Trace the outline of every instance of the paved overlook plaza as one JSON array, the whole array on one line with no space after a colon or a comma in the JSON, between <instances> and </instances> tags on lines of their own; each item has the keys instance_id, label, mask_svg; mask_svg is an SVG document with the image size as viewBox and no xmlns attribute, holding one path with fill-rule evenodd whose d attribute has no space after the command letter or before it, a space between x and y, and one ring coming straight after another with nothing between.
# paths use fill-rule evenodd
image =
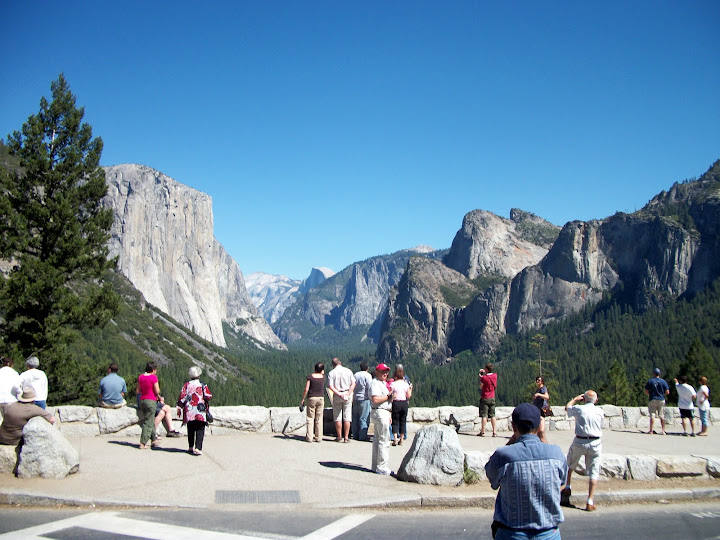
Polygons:
<instances>
[{"instance_id":1,"label":"paved overlook plaza","mask_svg":"<svg viewBox=\"0 0 720 540\"><path fill-rule=\"evenodd\" d=\"M150 451L138 451L137 425L124 428L121 432L91 436L68 430L69 440L80 456L80 471L60 480L15 478L11 473L0 474L0 502L12 504L57 504L111 506L166 506L228 508L251 505L304 505L314 507L444 507L471 506L491 508L496 494L484 478L473 484L449 487L404 482L370 473L371 443L351 441L348 445L334 442L334 432L326 429L323 443L305 443L302 430L284 433L270 429L251 432L222 427L223 406L213 409L217 422L208 431L203 457L188 455L186 438L163 438L161 448ZM716 417L707 437L683 437L677 420L668 426L668 436L648 435L635 426L603 430L603 452L608 458L633 456L657 458L659 478L652 481L629 480L604 476L600 481L595 499L598 506L624 502L720 498L720 450L720 430ZM502 430L497 437L478 437L476 431L463 431L463 422L458 437L466 456L490 455L496 448L506 443L511 433ZM414 434L423 424L412 422L406 444L390 448L390 465L395 471L410 448ZM574 438L572 429L550 429L548 441L559 446L566 452ZM573 484L574 492L582 494L586 487L584 477L578 475ZM435 409L447 419L447 409L454 409L457 416L470 407ZM64 408L58 408L58 415L62 418ZM73 408L65 408L67 418ZM192 493L188 488L188 482L193 482ZM282 425L291 426L286 418ZM424 415L432 409L422 409Z\"/></svg>"}]
</instances>

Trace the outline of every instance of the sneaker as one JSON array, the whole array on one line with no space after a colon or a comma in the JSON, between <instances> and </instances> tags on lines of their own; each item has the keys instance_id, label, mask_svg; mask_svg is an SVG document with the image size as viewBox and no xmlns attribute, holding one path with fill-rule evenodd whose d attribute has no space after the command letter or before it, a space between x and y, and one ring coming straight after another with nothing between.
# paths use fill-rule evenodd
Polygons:
<instances>
[{"instance_id":1,"label":"sneaker","mask_svg":"<svg viewBox=\"0 0 720 540\"><path fill-rule=\"evenodd\" d=\"M171 431L167 433L167 437L174 438L178 438L182 436L180 432L175 430L176 431Z\"/></svg>"},{"instance_id":2,"label":"sneaker","mask_svg":"<svg viewBox=\"0 0 720 540\"><path fill-rule=\"evenodd\" d=\"M561 489L561 503L560 501L561 506L571 506L570 500L571 494L571 488L570 488L565 487L562 491Z\"/></svg>"},{"instance_id":3,"label":"sneaker","mask_svg":"<svg viewBox=\"0 0 720 540\"><path fill-rule=\"evenodd\" d=\"M376 473L376 474L389 476L394 476L395 473L392 471L377 470Z\"/></svg>"},{"instance_id":4,"label":"sneaker","mask_svg":"<svg viewBox=\"0 0 720 540\"><path fill-rule=\"evenodd\" d=\"M585 510L589 512L595 511L596 510L596 506L593 504L586 504L586 506Z\"/></svg>"}]
</instances>

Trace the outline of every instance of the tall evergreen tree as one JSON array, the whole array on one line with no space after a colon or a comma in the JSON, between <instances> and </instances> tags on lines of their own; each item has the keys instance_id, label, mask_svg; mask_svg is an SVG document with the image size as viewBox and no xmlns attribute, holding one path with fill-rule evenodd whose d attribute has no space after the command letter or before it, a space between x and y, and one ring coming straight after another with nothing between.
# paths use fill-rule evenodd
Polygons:
<instances>
[{"instance_id":1,"label":"tall evergreen tree","mask_svg":"<svg viewBox=\"0 0 720 540\"><path fill-rule=\"evenodd\" d=\"M626 405L632 402L632 392L631 388L624 365L615 360L608 371L608 380L606 384L602 386L599 392L599 397L600 403L606 403L614 405Z\"/></svg>"},{"instance_id":2,"label":"tall evergreen tree","mask_svg":"<svg viewBox=\"0 0 720 540\"><path fill-rule=\"evenodd\" d=\"M707 384L709 388L713 389L720 390L720 376L717 365L713 358L699 339L695 339L691 345L686 355L683 364L680 366L679 373L674 376L681 374L686 375L688 383L697 389L698 385L698 381L701 376L705 376L708 380Z\"/></svg>"},{"instance_id":3,"label":"tall evergreen tree","mask_svg":"<svg viewBox=\"0 0 720 540\"><path fill-rule=\"evenodd\" d=\"M37 353L50 380L51 400L64 402L74 399L83 377L82 367L69 356L65 348L75 337L78 329L104 324L117 309L118 299L109 284L102 284L101 277L114 263L108 260L108 232L113 220L112 210L103 208L102 201L107 189L104 172L99 166L103 144L100 138L92 138L91 126L82 122L85 108L77 108L75 98L62 74L51 85L52 101L41 98L39 112L29 117L21 132L15 132L7 138L10 154L19 160L20 171L6 169L0 170L0 260L9 261L11 269L6 278L0 281L0 344L6 353L19 357Z\"/></svg>"}]
</instances>

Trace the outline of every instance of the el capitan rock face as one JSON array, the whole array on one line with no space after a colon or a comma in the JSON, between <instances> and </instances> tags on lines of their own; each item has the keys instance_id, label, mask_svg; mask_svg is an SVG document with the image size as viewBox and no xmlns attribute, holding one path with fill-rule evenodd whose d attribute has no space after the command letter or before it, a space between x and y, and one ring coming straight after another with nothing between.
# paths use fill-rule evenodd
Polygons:
<instances>
[{"instance_id":1,"label":"el capitan rock face","mask_svg":"<svg viewBox=\"0 0 720 540\"><path fill-rule=\"evenodd\" d=\"M118 268L144 296L147 301L202 337L218 345L225 346L222 321L230 321L240 331L271 347L284 348L263 318L259 316L246 291L242 274L238 266L214 237L213 228L212 202L209 196L182 184L151 168L139 165L120 165L105 168L108 187L105 203L115 211L109 244L111 256L118 256Z\"/></svg>"}]
</instances>

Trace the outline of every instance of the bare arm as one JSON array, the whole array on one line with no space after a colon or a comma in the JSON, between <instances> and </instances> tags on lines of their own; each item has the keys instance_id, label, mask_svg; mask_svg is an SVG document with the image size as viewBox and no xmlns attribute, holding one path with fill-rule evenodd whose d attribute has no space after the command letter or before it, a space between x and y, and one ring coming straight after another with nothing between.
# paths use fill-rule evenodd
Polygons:
<instances>
[{"instance_id":1,"label":"bare arm","mask_svg":"<svg viewBox=\"0 0 720 540\"><path fill-rule=\"evenodd\" d=\"M575 405L576 402L580 401L584 401L584 395L583 394L576 396L573 398L566 404L565 409L566 410Z\"/></svg>"},{"instance_id":2,"label":"bare arm","mask_svg":"<svg viewBox=\"0 0 720 540\"><path fill-rule=\"evenodd\" d=\"M301 404L304 403L306 397L309 391L310 385L310 381L308 380L306 380L305 388L303 394L302 401L301 399Z\"/></svg>"}]
</instances>

